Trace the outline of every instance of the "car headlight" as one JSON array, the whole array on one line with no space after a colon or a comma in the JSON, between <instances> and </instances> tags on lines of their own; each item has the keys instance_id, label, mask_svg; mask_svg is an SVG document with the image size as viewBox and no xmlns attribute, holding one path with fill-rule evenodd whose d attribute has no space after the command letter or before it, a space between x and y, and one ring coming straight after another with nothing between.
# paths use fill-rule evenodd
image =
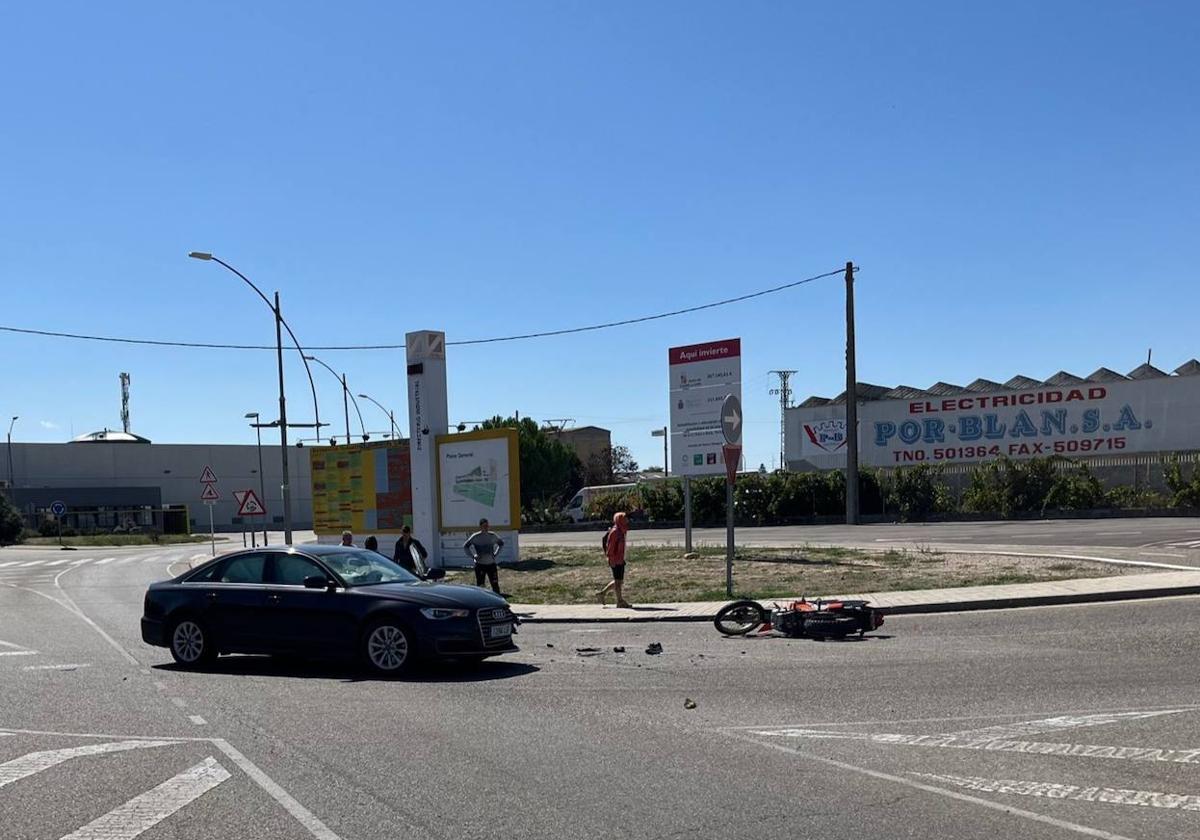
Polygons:
<instances>
[{"instance_id":1,"label":"car headlight","mask_svg":"<svg viewBox=\"0 0 1200 840\"><path fill-rule=\"evenodd\" d=\"M470 613L469 609L454 609L446 608L427 607L419 609L421 613L426 619L436 620L440 620L469 617Z\"/></svg>"}]
</instances>

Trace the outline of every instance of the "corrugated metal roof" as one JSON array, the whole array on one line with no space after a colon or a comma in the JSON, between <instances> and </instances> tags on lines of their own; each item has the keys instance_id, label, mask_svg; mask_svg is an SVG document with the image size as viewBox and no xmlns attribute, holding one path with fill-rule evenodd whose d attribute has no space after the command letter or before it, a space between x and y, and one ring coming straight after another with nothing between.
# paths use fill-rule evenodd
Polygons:
<instances>
[{"instance_id":1,"label":"corrugated metal roof","mask_svg":"<svg viewBox=\"0 0 1200 840\"><path fill-rule=\"evenodd\" d=\"M1086 378L1087 381L1098 382L1126 381L1127 377L1124 375L1105 367L1100 367Z\"/></svg>"},{"instance_id":2,"label":"corrugated metal roof","mask_svg":"<svg viewBox=\"0 0 1200 840\"><path fill-rule=\"evenodd\" d=\"M1144 363L1128 373L1129 379L1138 380L1166 377L1167 373L1155 367L1148 363Z\"/></svg>"},{"instance_id":3,"label":"corrugated metal roof","mask_svg":"<svg viewBox=\"0 0 1200 840\"><path fill-rule=\"evenodd\" d=\"M1062 369L1044 381L1018 374L1002 384L985 378L976 379L964 387L941 381L925 389L900 384L892 388L860 382L857 387L860 401L891 400L908 400L926 397L1013 390L1026 390L1049 386L1079 385L1089 382L1114 382L1166 377L1171 375L1147 363L1136 368L1126 376L1107 367L1101 367L1084 379ZM845 392L832 399L812 396L800 403L799 408L810 408L828 405L845 404ZM1192 359L1175 369L1174 373L1179 376L1200 375L1200 361Z\"/></svg>"},{"instance_id":4,"label":"corrugated metal roof","mask_svg":"<svg viewBox=\"0 0 1200 840\"><path fill-rule=\"evenodd\" d=\"M1064 370L1060 370L1045 381L1046 385L1060 386L1081 384L1087 381L1082 378L1068 372Z\"/></svg>"}]
</instances>

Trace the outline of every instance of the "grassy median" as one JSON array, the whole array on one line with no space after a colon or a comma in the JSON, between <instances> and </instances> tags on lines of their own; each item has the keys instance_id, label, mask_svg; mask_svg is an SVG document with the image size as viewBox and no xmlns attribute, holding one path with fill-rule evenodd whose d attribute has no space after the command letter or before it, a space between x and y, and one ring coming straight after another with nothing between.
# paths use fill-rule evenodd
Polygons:
<instances>
[{"instance_id":1,"label":"grassy median","mask_svg":"<svg viewBox=\"0 0 1200 840\"><path fill-rule=\"evenodd\" d=\"M739 596L760 599L806 595L810 597L858 593L1034 582L1146 572L1144 568L1079 561L896 549L878 552L841 548L805 547L792 549L752 548L737 554L734 565L734 589ZM554 604L595 603L595 592L612 578L598 545L595 550L563 547L535 547L523 551L521 563L499 569L501 588L513 602ZM633 603L726 600L724 548L698 548L699 558L685 560L679 547L630 547L627 554L626 594ZM472 571L450 572L448 581L474 583Z\"/></svg>"}]
</instances>

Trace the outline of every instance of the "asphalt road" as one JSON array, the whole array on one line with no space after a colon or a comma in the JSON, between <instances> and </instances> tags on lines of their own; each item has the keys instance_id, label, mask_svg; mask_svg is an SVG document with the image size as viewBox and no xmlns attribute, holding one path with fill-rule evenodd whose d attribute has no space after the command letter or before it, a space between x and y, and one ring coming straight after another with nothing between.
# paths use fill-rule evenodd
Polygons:
<instances>
[{"instance_id":1,"label":"asphalt road","mask_svg":"<svg viewBox=\"0 0 1200 840\"><path fill-rule=\"evenodd\" d=\"M1009 549L1024 551L1034 548L1114 550L1112 555L1126 558L1138 556L1200 560L1200 518L1173 517L1125 519L997 521L966 523L934 523L765 527L737 529L736 538L739 545L763 547L793 547L807 544L876 547L916 545L952 549ZM523 548L541 545L598 546L600 540L595 530L539 534L521 534L520 539ZM630 543L683 545L683 529L647 529L630 531ZM725 545L725 528L694 528L693 539L695 545Z\"/></svg>"},{"instance_id":2,"label":"asphalt road","mask_svg":"<svg viewBox=\"0 0 1200 840\"><path fill-rule=\"evenodd\" d=\"M437 667L395 682L370 680L347 667L229 656L206 674L176 670L167 651L142 645L137 626L145 583L164 576L169 563L198 549L67 551L0 550L0 802L5 838L360 838L697 838L743 836L918 838L1200 838L1200 660L1194 625L1198 599L888 619L879 636L862 641L820 643L772 638L723 639L709 625L525 626L518 637L523 651L471 671ZM652 640L665 647L660 657L643 652Z\"/></svg>"}]
</instances>

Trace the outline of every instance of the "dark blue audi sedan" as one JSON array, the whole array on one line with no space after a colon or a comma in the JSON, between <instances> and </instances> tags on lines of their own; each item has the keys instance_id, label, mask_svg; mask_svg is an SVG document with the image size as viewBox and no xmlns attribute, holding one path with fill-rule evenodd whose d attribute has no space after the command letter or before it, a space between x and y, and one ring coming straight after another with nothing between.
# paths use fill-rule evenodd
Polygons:
<instances>
[{"instance_id":1,"label":"dark blue audi sedan","mask_svg":"<svg viewBox=\"0 0 1200 840\"><path fill-rule=\"evenodd\" d=\"M169 581L151 584L145 597L141 631L145 643L169 648L176 662L185 667L204 667L222 653L256 653L327 657L356 657L374 672L391 675L403 672L417 657L447 657L475 661L518 650L513 641L515 618L504 599L484 589L418 578L377 552L343 546L311 545L296 547L266 547L223 555Z\"/></svg>"}]
</instances>

